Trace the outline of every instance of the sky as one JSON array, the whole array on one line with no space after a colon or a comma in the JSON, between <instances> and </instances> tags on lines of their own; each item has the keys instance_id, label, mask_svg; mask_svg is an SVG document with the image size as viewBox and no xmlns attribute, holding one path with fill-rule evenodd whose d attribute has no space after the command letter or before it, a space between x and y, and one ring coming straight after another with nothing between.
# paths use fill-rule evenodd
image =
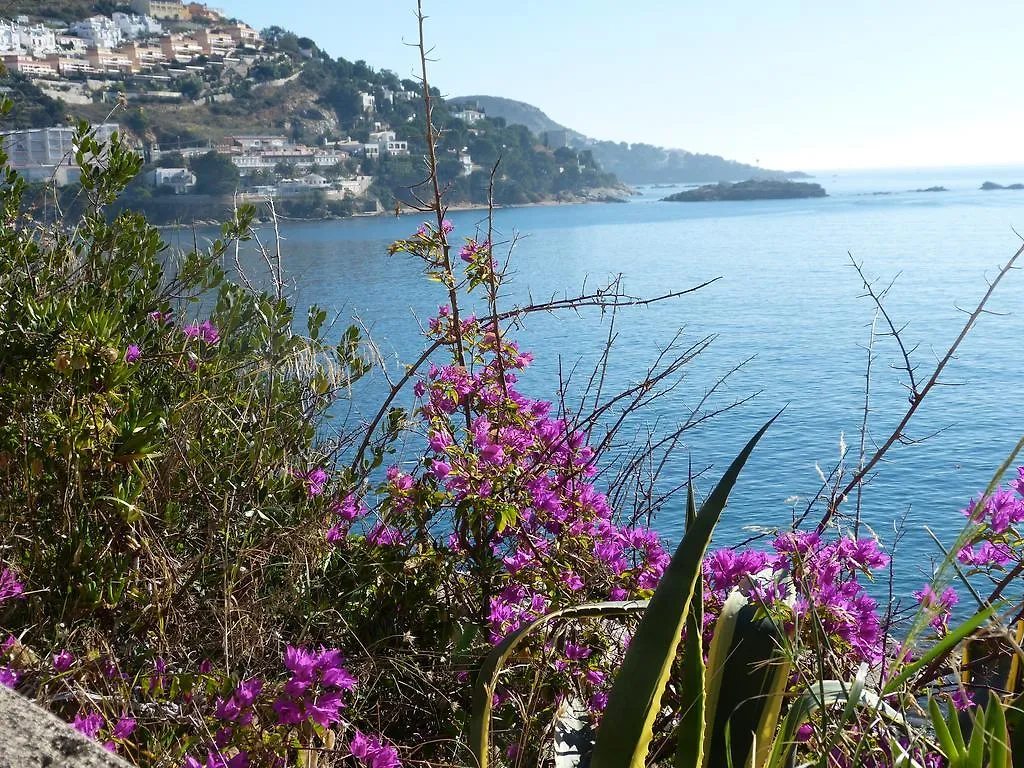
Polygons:
<instances>
[{"instance_id":1,"label":"sky","mask_svg":"<svg viewBox=\"0 0 1024 768\"><path fill-rule=\"evenodd\" d=\"M1020 99L1020 35L1024 27L1024 3L1019 0L770 0L627 0L424 0L427 41L434 49L429 78L447 96L485 94L522 100L540 108L556 121L594 138L653 144L715 154L769 168L794 170L982 165L1024 165L1024 99ZM260 29L276 24L313 39L330 54L410 77L417 73L415 0L288 0L209 0L209 4Z\"/></svg>"}]
</instances>

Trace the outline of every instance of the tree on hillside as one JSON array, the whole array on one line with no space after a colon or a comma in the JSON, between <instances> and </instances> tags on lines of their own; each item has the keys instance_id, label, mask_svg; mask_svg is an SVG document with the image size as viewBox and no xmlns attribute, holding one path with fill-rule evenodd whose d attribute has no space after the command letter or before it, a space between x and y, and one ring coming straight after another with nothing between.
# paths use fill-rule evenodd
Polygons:
<instances>
[{"instance_id":1,"label":"tree on hillside","mask_svg":"<svg viewBox=\"0 0 1024 768\"><path fill-rule=\"evenodd\" d=\"M181 94L186 98L192 100L198 97L202 91L203 85L202 81L194 75L186 76L178 81L178 88Z\"/></svg>"},{"instance_id":2,"label":"tree on hillside","mask_svg":"<svg viewBox=\"0 0 1024 768\"><path fill-rule=\"evenodd\" d=\"M182 154L176 151L170 152L163 152L160 157L156 162L157 167L164 168L181 168L186 166L186 162Z\"/></svg>"},{"instance_id":3,"label":"tree on hillside","mask_svg":"<svg viewBox=\"0 0 1024 768\"><path fill-rule=\"evenodd\" d=\"M362 114L362 105L358 89L350 83L340 83L331 87L323 96L323 103L333 108L339 120L344 124L349 124Z\"/></svg>"},{"instance_id":4,"label":"tree on hillside","mask_svg":"<svg viewBox=\"0 0 1024 768\"><path fill-rule=\"evenodd\" d=\"M212 151L192 159L190 164L191 170L196 174L196 192L200 194L219 195L230 194L234 192L237 186L239 178L239 171L230 158L225 155Z\"/></svg>"},{"instance_id":5,"label":"tree on hillside","mask_svg":"<svg viewBox=\"0 0 1024 768\"><path fill-rule=\"evenodd\" d=\"M5 83L8 89L7 96L13 103L13 108L0 121L0 129L7 130L50 127L64 123L67 116L65 105L62 101L49 97L26 77L17 73L9 73Z\"/></svg>"}]
</instances>

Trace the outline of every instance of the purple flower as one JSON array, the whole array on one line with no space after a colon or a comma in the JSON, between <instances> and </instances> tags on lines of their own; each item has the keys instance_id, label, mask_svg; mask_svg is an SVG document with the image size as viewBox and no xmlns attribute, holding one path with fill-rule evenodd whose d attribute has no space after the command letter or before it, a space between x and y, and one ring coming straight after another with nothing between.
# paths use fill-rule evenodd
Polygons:
<instances>
[{"instance_id":1,"label":"purple flower","mask_svg":"<svg viewBox=\"0 0 1024 768\"><path fill-rule=\"evenodd\" d=\"M121 739L125 739L129 738L136 728L136 720L126 716L122 716L118 721L111 734L113 738Z\"/></svg>"},{"instance_id":2,"label":"purple flower","mask_svg":"<svg viewBox=\"0 0 1024 768\"><path fill-rule=\"evenodd\" d=\"M66 649L53 656L52 663L54 670L59 673L62 673L68 670L71 666L74 660L74 656Z\"/></svg>"},{"instance_id":3,"label":"purple flower","mask_svg":"<svg viewBox=\"0 0 1024 768\"><path fill-rule=\"evenodd\" d=\"M162 313L158 311L155 311L148 313L147 317L151 320L160 324L170 323L173 318L173 313L171 312Z\"/></svg>"},{"instance_id":4,"label":"purple flower","mask_svg":"<svg viewBox=\"0 0 1024 768\"><path fill-rule=\"evenodd\" d=\"M6 568L0 568L0 605L7 600L16 598L20 598L24 591L24 585L17 580L13 572Z\"/></svg>"},{"instance_id":5,"label":"purple flower","mask_svg":"<svg viewBox=\"0 0 1024 768\"><path fill-rule=\"evenodd\" d=\"M72 727L88 738L93 739L97 737L100 730L105 725L105 720L101 713L95 712L84 714L84 710L80 710L72 723Z\"/></svg>"},{"instance_id":6,"label":"purple flower","mask_svg":"<svg viewBox=\"0 0 1024 768\"><path fill-rule=\"evenodd\" d=\"M591 655L592 649L588 647L572 643L566 643L564 651L566 658L575 661L586 659Z\"/></svg>"},{"instance_id":7,"label":"purple flower","mask_svg":"<svg viewBox=\"0 0 1024 768\"><path fill-rule=\"evenodd\" d=\"M582 589L584 585L583 581L578 575L571 571L567 571L562 574L563 578L563 582L567 588L573 591L578 591Z\"/></svg>"},{"instance_id":8,"label":"purple flower","mask_svg":"<svg viewBox=\"0 0 1024 768\"><path fill-rule=\"evenodd\" d=\"M328 472L321 468L316 468L306 473L296 473L296 476L305 480L307 495L311 498L318 496L323 493L324 488L329 478Z\"/></svg>"},{"instance_id":9,"label":"purple flower","mask_svg":"<svg viewBox=\"0 0 1024 768\"><path fill-rule=\"evenodd\" d=\"M124 358L126 363L134 363L141 358L141 352L139 347L132 343L127 349Z\"/></svg>"},{"instance_id":10,"label":"purple flower","mask_svg":"<svg viewBox=\"0 0 1024 768\"><path fill-rule=\"evenodd\" d=\"M14 688L17 684L19 680L19 675L9 664L5 667L0 667L0 685L3 685L9 688Z\"/></svg>"},{"instance_id":11,"label":"purple flower","mask_svg":"<svg viewBox=\"0 0 1024 768\"><path fill-rule=\"evenodd\" d=\"M405 543L404 536L400 530L382 522L378 521L371 529L366 538L372 545L381 547L388 546L399 546Z\"/></svg>"},{"instance_id":12,"label":"purple flower","mask_svg":"<svg viewBox=\"0 0 1024 768\"><path fill-rule=\"evenodd\" d=\"M338 690L322 694L307 706L308 717L318 724L326 728L333 723L340 720L339 710L344 706L341 699L341 694Z\"/></svg>"},{"instance_id":13,"label":"purple flower","mask_svg":"<svg viewBox=\"0 0 1024 768\"><path fill-rule=\"evenodd\" d=\"M980 544L976 552L972 546L966 546L958 552L957 559L963 564L981 566L1003 566L1013 561L1013 553L1005 543L994 544L989 541L985 541Z\"/></svg>"},{"instance_id":14,"label":"purple flower","mask_svg":"<svg viewBox=\"0 0 1024 768\"><path fill-rule=\"evenodd\" d=\"M922 590L917 591L912 594L918 601L923 609L934 614L929 623L938 633L945 633L947 629L947 622L952 610L958 603L958 597L955 590L951 587L946 588L941 595L936 595L930 585L925 585Z\"/></svg>"},{"instance_id":15,"label":"purple flower","mask_svg":"<svg viewBox=\"0 0 1024 768\"><path fill-rule=\"evenodd\" d=\"M369 768L398 768L400 764L397 751L393 746L383 744L380 740L366 735L357 729L349 745L351 755Z\"/></svg>"},{"instance_id":16,"label":"purple flower","mask_svg":"<svg viewBox=\"0 0 1024 768\"><path fill-rule=\"evenodd\" d=\"M181 332L188 338L193 339L198 338L209 344L214 344L218 342L220 338L218 329L208 320L200 324L195 322L185 326Z\"/></svg>"},{"instance_id":17,"label":"purple flower","mask_svg":"<svg viewBox=\"0 0 1024 768\"><path fill-rule=\"evenodd\" d=\"M961 711L966 710L974 706L975 702L972 694L964 689L958 687L951 695L952 702L956 710Z\"/></svg>"}]
</instances>

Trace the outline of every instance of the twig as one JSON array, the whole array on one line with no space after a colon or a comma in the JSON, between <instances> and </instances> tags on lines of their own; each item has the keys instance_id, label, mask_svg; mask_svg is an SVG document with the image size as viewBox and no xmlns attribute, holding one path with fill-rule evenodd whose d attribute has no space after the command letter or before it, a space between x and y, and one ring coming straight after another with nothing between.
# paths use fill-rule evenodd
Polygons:
<instances>
[{"instance_id":1,"label":"twig","mask_svg":"<svg viewBox=\"0 0 1024 768\"><path fill-rule=\"evenodd\" d=\"M905 429L927 395L938 382L939 377L979 318L985 311L985 307L1000 282L1014 267L1018 259L1024 252L1024 246L1021 246L1000 270L975 308L971 313L958 335L936 366L931 376L921 389L912 392L909 406L899 423L881 447L875 452L867 463L858 470L840 493L831 501L827 510L817 528L818 532L823 531L837 511L840 505L884 456L892 446L902 438Z\"/></svg>"}]
</instances>

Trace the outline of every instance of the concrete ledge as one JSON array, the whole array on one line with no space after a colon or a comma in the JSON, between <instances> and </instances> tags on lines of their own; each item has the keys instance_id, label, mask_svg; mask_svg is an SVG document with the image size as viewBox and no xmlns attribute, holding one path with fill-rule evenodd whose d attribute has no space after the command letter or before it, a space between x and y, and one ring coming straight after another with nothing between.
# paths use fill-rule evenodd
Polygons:
<instances>
[{"instance_id":1,"label":"concrete ledge","mask_svg":"<svg viewBox=\"0 0 1024 768\"><path fill-rule=\"evenodd\" d=\"M98 743L86 738L60 719L5 686L0 684L0 768L131 768L130 764L105 749Z\"/></svg>"}]
</instances>

